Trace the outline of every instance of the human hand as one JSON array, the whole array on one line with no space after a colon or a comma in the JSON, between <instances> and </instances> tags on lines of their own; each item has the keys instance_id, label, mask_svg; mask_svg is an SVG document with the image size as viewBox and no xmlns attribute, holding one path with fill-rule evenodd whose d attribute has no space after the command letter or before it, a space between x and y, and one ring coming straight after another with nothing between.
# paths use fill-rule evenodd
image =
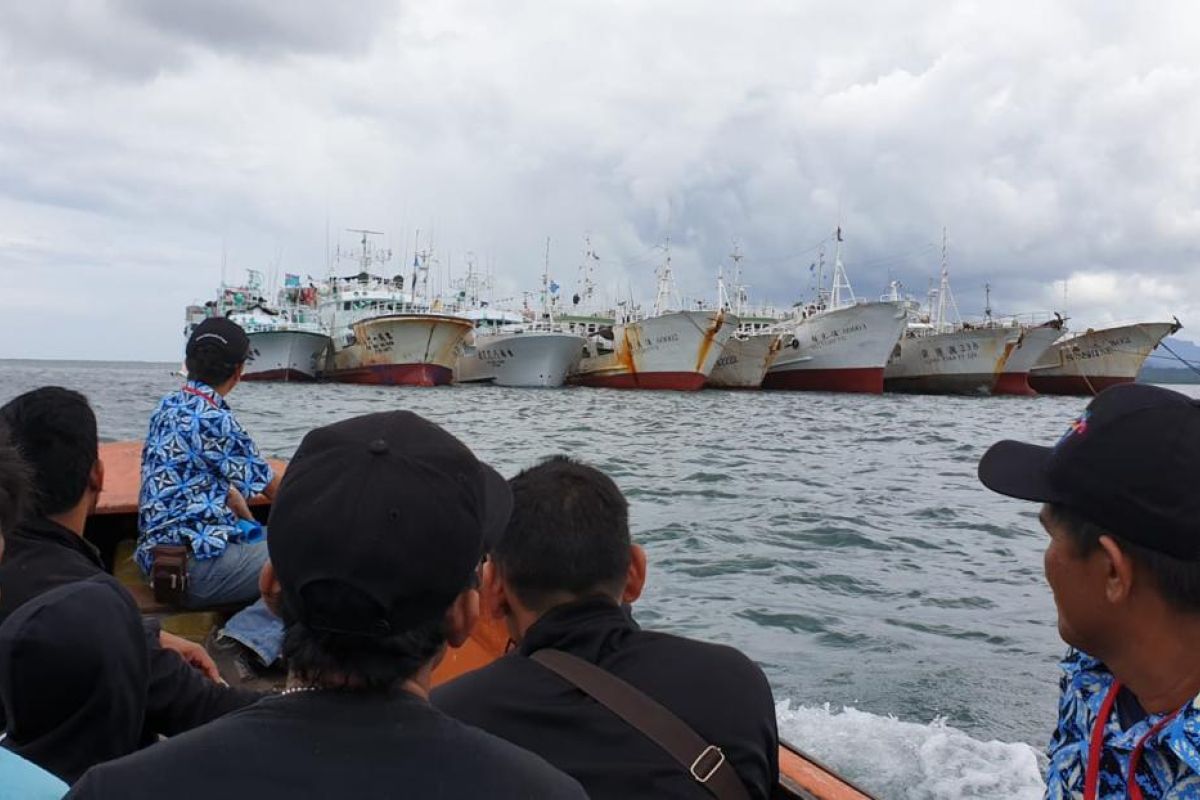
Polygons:
<instances>
[{"instance_id":1,"label":"human hand","mask_svg":"<svg viewBox=\"0 0 1200 800\"><path fill-rule=\"evenodd\" d=\"M184 661L214 682L226 685L215 663L203 646L163 630L160 634L160 645L165 649L176 652Z\"/></svg>"},{"instance_id":2,"label":"human hand","mask_svg":"<svg viewBox=\"0 0 1200 800\"><path fill-rule=\"evenodd\" d=\"M229 490L228 499L228 506L233 513L241 519L252 520L253 516L251 512L246 498L242 495L238 489L231 485Z\"/></svg>"}]
</instances>

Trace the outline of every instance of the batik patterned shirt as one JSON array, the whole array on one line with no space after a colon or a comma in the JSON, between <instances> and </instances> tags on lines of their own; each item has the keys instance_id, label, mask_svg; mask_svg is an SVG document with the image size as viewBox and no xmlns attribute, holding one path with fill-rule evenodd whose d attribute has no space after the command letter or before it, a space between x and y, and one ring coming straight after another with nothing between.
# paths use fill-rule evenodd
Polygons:
<instances>
[{"instance_id":1,"label":"batik patterned shirt","mask_svg":"<svg viewBox=\"0 0 1200 800\"><path fill-rule=\"evenodd\" d=\"M163 398L151 417L142 456L139 504L139 539L135 557L142 570L148 574L152 564L151 550L154 546L187 544L196 559L215 558L223 553L229 540L239 540L238 519L228 504L229 488L236 487L246 498L263 491L273 478L271 469L222 397L211 387L197 381L188 381L181 389Z\"/></svg>"},{"instance_id":2,"label":"batik patterned shirt","mask_svg":"<svg viewBox=\"0 0 1200 800\"><path fill-rule=\"evenodd\" d=\"M1100 661L1076 650L1070 650L1061 664L1063 670L1058 725L1048 747L1047 799L1083 798L1092 731L1115 677ZM1157 733L1146 740L1136 778L1145 800L1200 800L1200 701L1199 697L1189 703ZM1115 706L1105 724L1103 755L1100 763L1097 800L1125 800L1128 773L1134 748L1166 714L1149 714L1123 728L1121 715Z\"/></svg>"}]
</instances>

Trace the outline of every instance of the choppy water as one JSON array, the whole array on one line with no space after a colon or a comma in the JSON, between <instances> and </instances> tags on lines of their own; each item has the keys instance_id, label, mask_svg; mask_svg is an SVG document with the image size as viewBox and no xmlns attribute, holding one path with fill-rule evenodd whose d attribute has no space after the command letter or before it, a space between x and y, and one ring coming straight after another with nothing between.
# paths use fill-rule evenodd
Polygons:
<instances>
[{"instance_id":1,"label":"choppy water","mask_svg":"<svg viewBox=\"0 0 1200 800\"><path fill-rule=\"evenodd\" d=\"M1086 402L1075 398L973 398L734 392L646 393L583 389L523 390L482 387L415 389L329 385L244 384L229 398L239 417L267 453L287 458L307 428L351 415L397 408L412 409L444 425L506 475L562 451L589 461L613 475L630 500L635 535L650 555L650 583L635 612L643 625L734 644L761 663L775 687L782 734L886 798L1040 798L1038 755L1054 723L1059 643L1052 602L1041 575L1043 541L1034 506L991 495L976 482L975 465L988 444L1005 436L1052 442ZM179 384L168 365L0 361L0 401L48 382L76 388L90 396L107 439L140 438L157 397Z\"/></svg>"}]
</instances>

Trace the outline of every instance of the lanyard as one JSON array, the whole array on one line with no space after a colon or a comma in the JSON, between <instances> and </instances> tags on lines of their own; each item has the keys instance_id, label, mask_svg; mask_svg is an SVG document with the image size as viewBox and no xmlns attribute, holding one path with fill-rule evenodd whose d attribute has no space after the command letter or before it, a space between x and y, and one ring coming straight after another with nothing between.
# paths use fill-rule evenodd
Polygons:
<instances>
[{"instance_id":1,"label":"lanyard","mask_svg":"<svg viewBox=\"0 0 1200 800\"><path fill-rule=\"evenodd\" d=\"M217 402L209 395L190 386L186 385L182 387L182 392L203 398L211 407L216 408L218 407Z\"/></svg>"},{"instance_id":2,"label":"lanyard","mask_svg":"<svg viewBox=\"0 0 1200 800\"><path fill-rule=\"evenodd\" d=\"M1084 800L1098 800L1099 767L1102 756L1105 729L1118 695L1122 687L1120 681L1114 680L1104 699L1093 727L1089 746L1084 795ZM1149 731L1138 740L1131 755L1126 781L1127 797L1131 800L1143 800L1143 795L1136 781L1136 774L1146 743L1155 736L1180 713L1180 709L1164 717L1151 727Z\"/></svg>"}]
</instances>

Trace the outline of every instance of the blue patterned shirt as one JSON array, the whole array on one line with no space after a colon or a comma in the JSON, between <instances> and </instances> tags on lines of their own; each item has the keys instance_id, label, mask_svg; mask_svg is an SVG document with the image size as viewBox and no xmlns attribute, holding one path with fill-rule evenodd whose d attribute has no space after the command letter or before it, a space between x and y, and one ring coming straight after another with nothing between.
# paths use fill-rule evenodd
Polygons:
<instances>
[{"instance_id":1,"label":"blue patterned shirt","mask_svg":"<svg viewBox=\"0 0 1200 800\"><path fill-rule=\"evenodd\" d=\"M142 456L139 504L139 539L135 557L143 572L149 573L153 546L187 544L197 560L221 556L229 540L237 541L242 536L237 527L238 518L227 504L231 484L247 498L263 491L273 478L271 469L222 397L214 389L199 381L188 381L183 388L164 397L151 417Z\"/></svg>"},{"instance_id":2,"label":"blue patterned shirt","mask_svg":"<svg viewBox=\"0 0 1200 800\"><path fill-rule=\"evenodd\" d=\"M1093 728L1114 677L1102 663L1087 654L1071 649L1061 664L1064 673L1057 728L1048 746L1047 799L1083 798L1089 747ZM1145 799L1200 800L1200 701L1200 697L1186 705L1176 717L1146 742L1137 773L1137 781ZM1118 711L1114 708L1106 725L1103 754L1099 771L1098 800L1125 800L1126 783L1131 756L1137 744L1165 715L1152 713L1123 729Z\"/></svg>"}]
</instances>

